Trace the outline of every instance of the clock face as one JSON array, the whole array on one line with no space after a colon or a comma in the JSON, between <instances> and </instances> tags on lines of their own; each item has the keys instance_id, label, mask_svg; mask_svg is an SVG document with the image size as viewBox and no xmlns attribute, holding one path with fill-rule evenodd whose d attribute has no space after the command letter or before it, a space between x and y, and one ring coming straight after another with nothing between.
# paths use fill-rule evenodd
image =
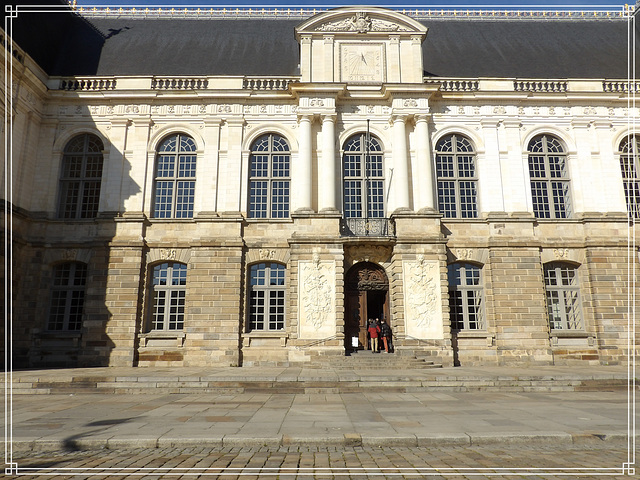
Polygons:
<instances>
[{"instance_id":1,"label":"clock face","mask_svg":"<svg viewBox=\"0 0 640 480\"><path fill-rule=\"evenodd\" d=\"M361 82L366 83L370 82L379 83L383 82L382 57L382 45L378 44L374 45L355 45L343 44L341 54L341 71L342 81L353 82Z\"/></svg>"}]
</instances>

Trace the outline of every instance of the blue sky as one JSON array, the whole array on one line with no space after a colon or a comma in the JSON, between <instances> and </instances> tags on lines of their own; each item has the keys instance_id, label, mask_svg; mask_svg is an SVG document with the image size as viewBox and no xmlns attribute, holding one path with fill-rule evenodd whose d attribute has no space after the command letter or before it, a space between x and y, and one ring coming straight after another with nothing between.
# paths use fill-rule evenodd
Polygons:
<instances>
[{"instance_id":1,"label":"blue sky","mask_svg":"<svg viewBox=\"0 0 640 480\"><path fill-rule=\"evenodd\" d=\"M588 0L576 1L566 0L561 2L537 1L525 1L521 3L507 0L479 1L463 1L451 3L441 1L415 0L402 0L394 2L393 0L382 0L378 2L367 2L362 0L348 1L296 0L266 0L262 1L256 0L238 0L232 1L216 0L153 0L149 1L137 0L77 0L77 6L123 6L132 7L136 6L152 7L164 6L175 7L179 6L186 7L218 6L231 7L277 7L281 6L290 7L300 6L331 7L365 4L379 6L387 6L396 8L409 7L454 8L478 8L483 7L488 8L497 7L501 8L562 9L597 9L618 10L624 6L625 1L609 0ZM625 3L633 4L636 0L629 0Z\"/></svg>"}]
</instances>

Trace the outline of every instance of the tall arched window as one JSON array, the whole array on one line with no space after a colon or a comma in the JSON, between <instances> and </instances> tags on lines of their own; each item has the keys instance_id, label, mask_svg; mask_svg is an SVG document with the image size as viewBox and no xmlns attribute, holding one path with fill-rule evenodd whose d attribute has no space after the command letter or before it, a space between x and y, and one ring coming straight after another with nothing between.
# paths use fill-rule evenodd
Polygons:
<instances>
[{"instance_id":1,"label":"tall arched window","mask_svg":"<svg viewBox=\"0 0 640 480\"><path fill-rule=\"evenodd\" d=\"M192 218L194 211L195 188L196 178L196 144L192 138L183 134L175 134L164 139L158 147L156 159L154 205L153 218Z\"/></svg>"},{"instance_id":2,"label":"tall arched window","mask_svg":"<svg viewBox=\"0 0 640 480\"><path fill-rule=\"evenodd\" d=\"M248 212L249 218L289 218L290 186L290 149L288 143L282 136L275 134L267 134L260 137L252 144L250 160L249 199L249 207Z\"/></svg>"},{"instance_id":3,"label":"tall arched window","mask_svg":"<svg viewBox=\"0 0 640 480\"><path fill-rule=\"evenodd\" d=\"M538 135L531 140L528 146L528 161L534 214L536 218L568 218L571 214L570 180L567 165L567 158L563 146L557 138L549 135Z\"/></svg>"},{"instance_id":4,"label":"tall arched window","mask_svg":"<svg viewBox=\"0 0 640 480\"><path fill-rule=\"evenodd\" d=\"M81 330L84 302L87 274L87 267L84 263L74 262L68 262L54 266L49 317L48 326L48 330L57 331L76 331Z\"/></svg>"},{"instance_id":5,"label":"tall arched window","mask_svg":"<svg viewBox=\"0 0 640 480\"><path fill-rule=\"evenodd\" d=\"M581 308L580 299L580 292L578 280L578 269L574 266L569 264L558 262L552 262L544 266L545 288L546 292L548 316L550 328L554 330L584 330Z\"/></svg>"},{"instance_id":6,"label":"tall arched window","mask_svg":"<svg viewBox=\"0 0 640 480\"><path fill-rule=\"evenodd\" d=\"M103 166L103 142L94 134L84 134L75 137L66 144L63 154L60 178L60 188L58 210L58 218L75 219L96 218L98 212Z\"/></svg>"},{"instance_id":7,"label":"tall arched window","mask_svg":"<svg viewBox=\"0 0 640 480\"><path fill-rule=\"evenodd\" d=\"M184 327L184 323L186 295L187 265L173 262L167 262L161 264L155 265L152 270L152 282L151 289L152 299L150 307L150 330L182 330Z\"/></svg>"},{"instance_id":8,"label":"tall arched window","mask_svg":"<svg viewBox=\"0 0 640 480\"><path fill-rule=\"evenodd\" d=\"M271 263L251 264L249 278L249 331L276 330L283 330L285 325L285 280L286 268L283 264Z\"/></svg>"},{"instance_id":9,"label":"tall arched window","mask_svg":"<svg viewBox=\"0 0 640 480\"><path fill-rule=\"evenodd\" d=\"M640 219L640 135L627 136L620 144L618 151L623 180L623 184L628 212L630 218Z\"/></svg>"},{"instance_id":10,"label":"tall arched window","mask_svg":"<svg viewBox=\"0 0 640 480\"><path fill-rule=\"evenodd\" d=\"M439 209L445 218L478 218L477 197L477 186L478 182L475 161L475 151L470 141L464 136L454 134L446 136L439 140L436 146L436 167Z\"/></svg>"},{"instance_id":11,"label":"tall arched window","mask_svg":"<svg viewBox=\"0 0 640 480\"><path fill-rule=\"evenodd\" d=\"M343 188L344 214L345 218L384 218L384 198L385 182L382 147L379 141L373 136L362 133L350 137L345 143L343 149Z\"/></svg>"},{"instance_id":12,"label":"tall arched window","mask_svg":"<svg viewBox=\"0 0 640 480\"><path fill-rule=\"evenodd\" d=\"M453 263L448 266L448 279L449 301L451 325L452 330L482 330L486 329L483 299L482 269L478 266L467 263Z\"/></svg>"}]
</instances>

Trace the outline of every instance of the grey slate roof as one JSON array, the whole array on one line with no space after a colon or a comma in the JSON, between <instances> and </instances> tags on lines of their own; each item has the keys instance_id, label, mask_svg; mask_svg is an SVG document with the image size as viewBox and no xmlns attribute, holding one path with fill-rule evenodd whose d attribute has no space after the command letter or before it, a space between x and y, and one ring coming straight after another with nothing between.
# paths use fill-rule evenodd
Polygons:
<instances>
[{"instance_id":1,"label":"grey slate roof","mask_svg":"<svg viewBox=\"0 0 640 480\"><path fill-rule=\"evenodd\" d=\"M38 29L24 20L14 30L14 39L52 75L298 75L299 48L293 29L304 20L283 18L225 19L150 19L127 17L112 18L90 18L55 27L50 24L38 35ZM627 78L627 22L623 20L508 20L427 19L421 21L429 30L423 49L425 71L428 75L460 77L590 78ZM54 60L47 37L56 27L65 40L59 40ZM27 38L35 33L41 44ZM60 15L51 21L62 22ZM22 46L25 40L30 48Z\"/></svg>"}]
</instances>

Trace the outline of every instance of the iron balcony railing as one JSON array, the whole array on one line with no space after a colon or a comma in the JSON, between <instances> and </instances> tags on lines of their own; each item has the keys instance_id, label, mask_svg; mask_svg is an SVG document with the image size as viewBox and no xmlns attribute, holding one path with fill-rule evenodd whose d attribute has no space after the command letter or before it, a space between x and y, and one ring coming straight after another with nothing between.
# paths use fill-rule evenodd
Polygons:
<instances>
[{"instance_id":1,"label":"iron balcony railing","mask_svg":"<svg viewBox=\"0 0 640 480\"><path fill-rule=\"evenodd\" d=\"M340 230L342 236L351 237L395 237L395 225L394 221L388 218L343 218L341 221Z\"/></svg>"}]
</instances>

